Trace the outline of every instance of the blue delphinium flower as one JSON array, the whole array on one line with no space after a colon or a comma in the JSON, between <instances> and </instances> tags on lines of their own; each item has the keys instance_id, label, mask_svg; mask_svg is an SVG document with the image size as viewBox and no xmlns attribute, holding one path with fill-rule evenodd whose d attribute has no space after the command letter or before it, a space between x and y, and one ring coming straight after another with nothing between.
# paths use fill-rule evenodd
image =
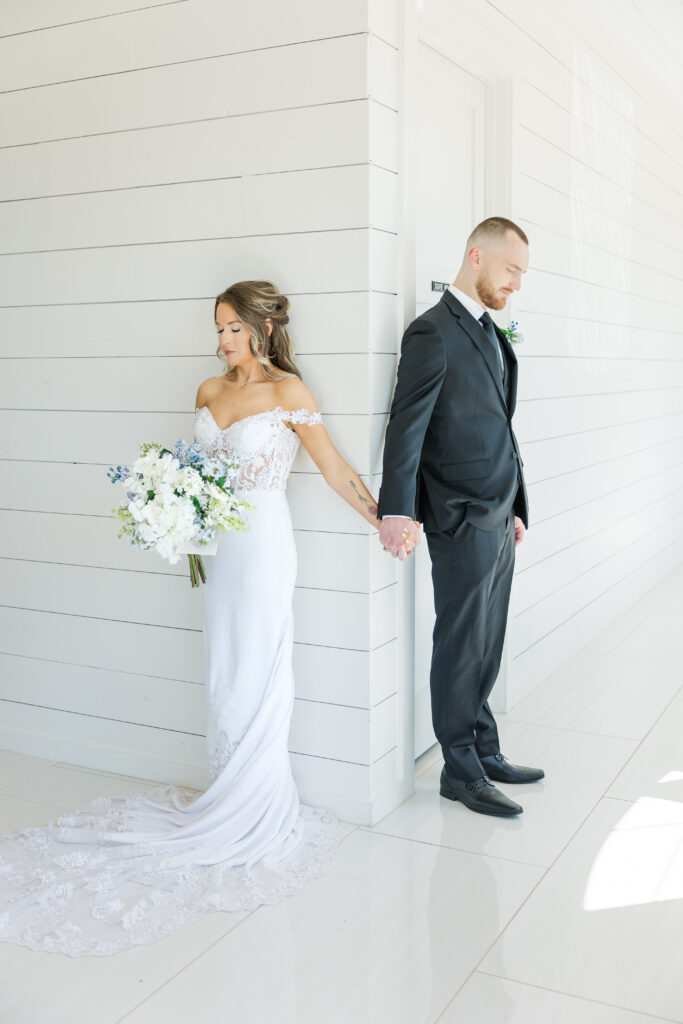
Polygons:
<instances>
[{"instance_id":1,"label":"blue delphinium flower","mask_svg":"<svg viewBox=\"0 0 683 1024\"><path fill-rule=\"evenodd\" d=\"M115 469L110 466L107 475L111 482L115 483L122 479L125 476L129 475L129 471L127 467L123 467L119 465Z\"/></svg>"}]
</instances>

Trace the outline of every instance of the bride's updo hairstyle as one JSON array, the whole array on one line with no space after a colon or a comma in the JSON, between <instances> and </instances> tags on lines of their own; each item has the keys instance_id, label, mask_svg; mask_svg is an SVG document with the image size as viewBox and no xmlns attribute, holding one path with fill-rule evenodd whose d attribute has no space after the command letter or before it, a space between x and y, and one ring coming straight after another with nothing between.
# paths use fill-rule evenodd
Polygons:
<instances>
[{"instance_id":1,"label":"bride's updo hairstyle","mask_svg":"<svg viewBox=\"0 0 683 1024\"><path fill-rule=\"evenodd\" d=\"M260 364L265 378L280 379L274 368L294 374L300 378L301 374L294 361L293 354L294 346L288 331L290 301L269 281L241 281L230 286L215 299L214 318L220 303L226 303L231 306L250 335L251 352ZM228 366L224 375L230 379L235 379L237 369L230 367L219 344L216 355ZM272 333L268 334L267 319L272 322Z\"/></svg>"}]
</instances>

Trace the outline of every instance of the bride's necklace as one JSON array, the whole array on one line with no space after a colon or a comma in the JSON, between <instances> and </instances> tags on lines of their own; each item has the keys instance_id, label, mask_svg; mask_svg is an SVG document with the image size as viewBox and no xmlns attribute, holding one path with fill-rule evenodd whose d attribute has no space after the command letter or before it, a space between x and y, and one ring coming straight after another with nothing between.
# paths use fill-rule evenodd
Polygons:
<instances>
[{"instance_id":1,"label":"bride's necklace","mask_svg":"<svg viewBox=\"0 0 683 1024\"><path fill-rule=\"evenodd\" d=\"M262 378L250 378L240 383L240 387L242 387L243 388L246 384L257 381L262 380Z\"/></svg>"}]
</instances>

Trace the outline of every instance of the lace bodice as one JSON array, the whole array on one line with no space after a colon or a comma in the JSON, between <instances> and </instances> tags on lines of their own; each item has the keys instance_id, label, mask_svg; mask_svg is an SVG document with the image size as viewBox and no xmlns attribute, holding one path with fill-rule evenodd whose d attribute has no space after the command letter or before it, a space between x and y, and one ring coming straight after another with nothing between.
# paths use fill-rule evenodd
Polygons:
<instances>
[{"instance_id":1,"label":"lace bodice","mask_svg":"<svg viewBox=\"0 0 683 1024\"><path fill-rule=\"evenodd\" d=\"M235 484L236 490L266 489L284 491L290 471L300 443L297 435L286 423L313 425L322 423L320 412L313 413L306 409L286 410L280 407L246 416L221 431L207 405L195 411L194 436L210 456L225 461L239 463L240 468Z\"/></svg>"}]
</instances>

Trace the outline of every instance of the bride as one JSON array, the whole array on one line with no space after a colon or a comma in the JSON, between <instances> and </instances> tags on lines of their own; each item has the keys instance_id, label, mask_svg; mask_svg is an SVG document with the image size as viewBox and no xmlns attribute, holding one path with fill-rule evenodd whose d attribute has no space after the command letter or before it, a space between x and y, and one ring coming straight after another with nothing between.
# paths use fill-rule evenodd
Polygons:
<instances>
[{"instance_id":1,"label":"bride","mask_svg":"<svg viewBox=\"0 0 683 1024\"><path fill-rule=\"evenodd\" d=\"M292 600L297 560L285 487L300 441L331 487L377 529L375 499L329 440L314 398L297 371L287 330L289 302L270 282L248 281L236 283L216 298L215 320L225 372L201 383L196 398L195 438L209 455L239 464L236 493L248 502L247 531L222 534L202 590L209 788L202 794L170 784L134 796L96 799L43 828L28 828L0 838L0 939L43 951L106 956L174 934L200 913L243 910L278 901L307 887L326 870L337 845L337 821L328 810L301 805L291 771L287 743L294 696L292 668ZM412 551L413 535L406 529L403 557Z\"/></svg>"}]
</instances>

